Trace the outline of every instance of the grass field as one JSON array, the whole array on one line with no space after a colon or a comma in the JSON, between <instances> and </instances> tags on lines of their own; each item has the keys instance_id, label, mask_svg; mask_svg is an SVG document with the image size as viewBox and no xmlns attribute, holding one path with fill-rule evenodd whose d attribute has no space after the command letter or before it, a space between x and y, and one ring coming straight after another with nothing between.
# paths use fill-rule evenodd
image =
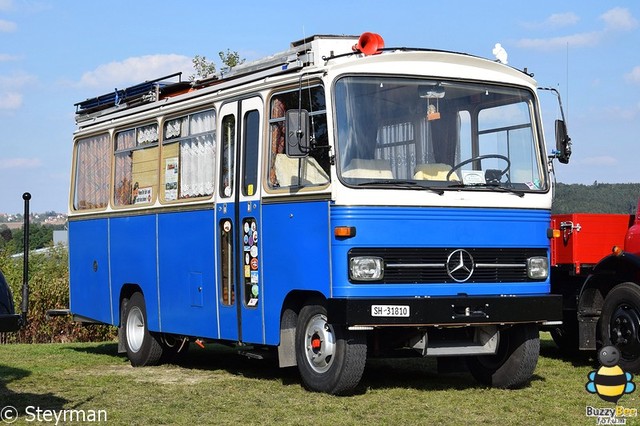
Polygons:
<instances>
[{"instance_id":1,"label":"grass field","mask_svg":"<svg viewBox=\"0 0 640 426\"><path fill-rule=\"evenodd\" d=\"M0 409L12 405L21 415L14 424L33 424L39 414L43 424L56 424L56 414L61 419L65 409L71 420L77 419L81 410L88 417L102 409L109 425L200 424L393 425L437 424L556 425L595 425L598 419L586 417L586 407L613 408L614 404L606 402L585 390L588 373L598 366L585 355L563 360L547 334L543 332L541 356L530 386L517 390L489 389L478 385L468 373L438 374L431 359L392 360L369 360L359 389L353 396L339 397L307 392L301 385L296 369L278 369L275 360L262 360L245 358L224 347L208 345L205 350L193 345L188 356L180 365L133 368L124 356L118 355L116 343L16 345L0 345ZM640 408L639 390L620 398L619 405L629 408ZM639 424L639 418L627 418L627 424Z\"/></svg>"}]
</instances>

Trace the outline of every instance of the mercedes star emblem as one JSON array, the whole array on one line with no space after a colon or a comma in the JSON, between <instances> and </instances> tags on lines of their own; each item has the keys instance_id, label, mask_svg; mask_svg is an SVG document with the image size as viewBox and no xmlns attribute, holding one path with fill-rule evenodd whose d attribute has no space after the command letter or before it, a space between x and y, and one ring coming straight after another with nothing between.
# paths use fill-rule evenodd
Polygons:
<instances>
[{"instance_id":1,"label":"mercedes star emblem","mask_svg":"<svg viewBox=\"0 0 640 426\"><path fill-rule=\"evenodd\" d=\"M447 259L446 266L447 273L450 278L457 282L464 282L468 280L473 273L475 265L472 255L467 251L463 249L457 249L450 253Z\"/></svg>"}]
</instances>

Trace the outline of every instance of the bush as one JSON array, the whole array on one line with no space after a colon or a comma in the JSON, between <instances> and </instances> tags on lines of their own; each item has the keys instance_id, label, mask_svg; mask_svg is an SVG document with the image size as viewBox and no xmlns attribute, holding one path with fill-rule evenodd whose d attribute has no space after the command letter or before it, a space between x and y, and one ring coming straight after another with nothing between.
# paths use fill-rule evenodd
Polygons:
<instances>
[{"instance_id":1,"label":"bush","mask_svg":"<svg viewBox=\"0 0 640 426\"><path fill-rule=\"evenodd\" d=\"M5 337L6 342L23 343L81 342L113 340L117 334L114 327L102 325L90 325L86 326L73 321L70 316L55 317L48 319L45 313L51 309L67 309L69 305L69 285L68 252L66 248L61 246L54 247L50 246L46 253L30 254L29 261L29 284L30 290L28 307L27 326L16 333L8 333ZM21 289L23 280L23 264L22 257L12 258L6 250L0 254L0 267L12 291L16 310L20 310L22 295Z\"/></svg>"}]
</instances>

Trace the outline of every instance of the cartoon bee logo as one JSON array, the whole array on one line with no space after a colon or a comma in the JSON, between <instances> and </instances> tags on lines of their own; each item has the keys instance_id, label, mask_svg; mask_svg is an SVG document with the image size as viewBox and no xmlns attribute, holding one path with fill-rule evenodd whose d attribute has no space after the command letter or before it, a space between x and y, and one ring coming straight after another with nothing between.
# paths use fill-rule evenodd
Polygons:
<instances>
[{"instance_id":1,"label":"cartoon bee logo","mask_svg":"<svg viewBox=\"0 0 640 426\"><path fill-rule=\"evenodd\" d=\"M597 371L593 371L588 374L589 381L586 384L586 390L590 393L595 393L604 401L616 403L625 394L632 393L635 389L635 385L632 380L632 374L625 372L617 365L620 358L620 354L617 348L611 346L607 346L602 348L599 354L599 360L602 366Z\"/></svg>"}]
</instances>

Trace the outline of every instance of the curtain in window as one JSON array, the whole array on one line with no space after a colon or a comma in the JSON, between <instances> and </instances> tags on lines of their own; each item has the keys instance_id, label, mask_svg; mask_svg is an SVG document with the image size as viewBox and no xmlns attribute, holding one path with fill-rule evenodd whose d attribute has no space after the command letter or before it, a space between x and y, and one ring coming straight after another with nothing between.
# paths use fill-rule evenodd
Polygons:
<instances>
[{"instance_id":1,"label":"curtain in window","mask_svg":"<svg viewBox=\"0 0 640 426\"><path fill-rule=\"evenodd\" d=\"M194 197L210 195L213 193L214 183L214 157L215 153L214 144L214 134L207 134L196 137L187 139L181 142L180 193L182 197Z\"/></svg>"},{"instance_id":2,"label":"curtain in window","mask_svg":"<svg viewBox=\"0 0 640 426\"><path fill-rule=\"evenodd\" d=\"M115 192L114 201L116 205L128 205L133 203L132 196L132 152L130 151L115 154Z\"/></svg>"},{"instance_id":3,"label":"curtain in window","mask_svg":"<svg viewBox=\"0 0 640 426\"><path fill-rule=\"evenodd\" d=\"M215 116L214 111L206 111L201 113L191 115L189 121L189 134L198 136L188 138L180 142L180 194L181 198L205 196L213 194L214 185L215 131Z\"/></svg>"},{"instance_id":4,"label":"curtain in window","mask_svg":"<svg viewBox=\"0 0 640 426\"><path fill-rule=\"evenodd\" d=\"M87 209L102 208L106 207L108 203L109 193L110 167L110 146L108 134L105 134L79 140L77 145L75 193L74 202L74 207L79 210Z\"/></svg>"}]
</instances>

